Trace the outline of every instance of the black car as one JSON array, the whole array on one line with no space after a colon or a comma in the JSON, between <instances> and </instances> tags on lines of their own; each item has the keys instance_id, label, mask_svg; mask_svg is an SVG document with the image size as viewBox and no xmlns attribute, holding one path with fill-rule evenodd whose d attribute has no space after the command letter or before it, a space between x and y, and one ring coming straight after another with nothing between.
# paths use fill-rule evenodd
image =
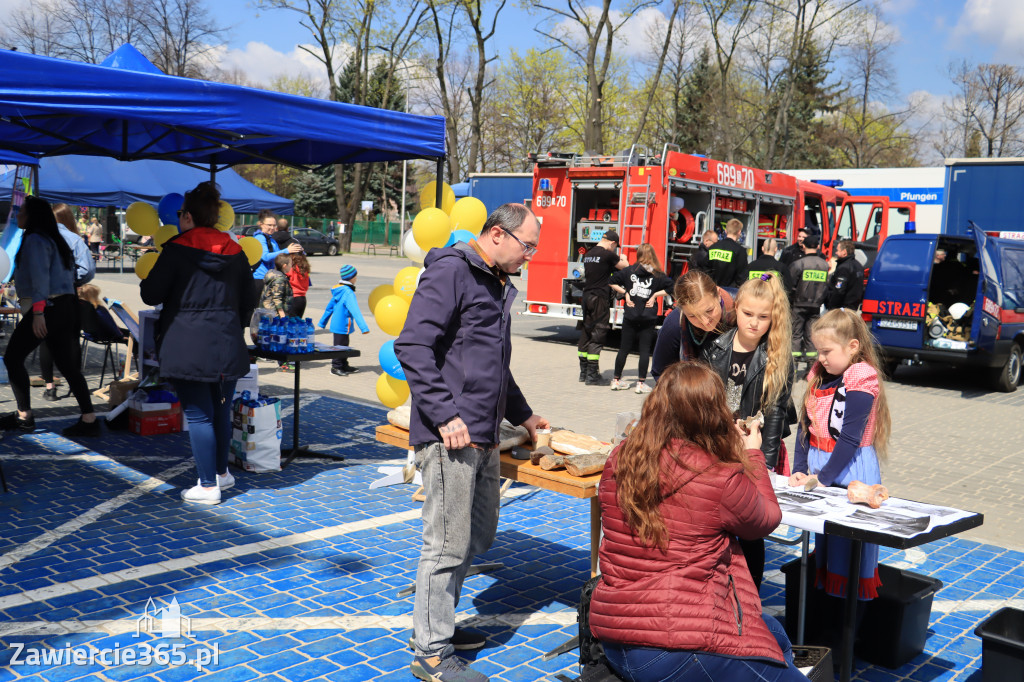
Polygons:
<instances>
[{"instance_id":1,"label":"black car","mask_svg":"<svg viewBox=\"0 0 1024 682\"><path fill-rule=\"evenodd\" d=\"M331 256L336 255L339 250L339 241L332 236L325 235L318 231L308 228L296 227L287 232L281 232L275 233L274 238L282 245L291 240L297 241L308 255L323 254Z\"/></svg>"}]
</instances>

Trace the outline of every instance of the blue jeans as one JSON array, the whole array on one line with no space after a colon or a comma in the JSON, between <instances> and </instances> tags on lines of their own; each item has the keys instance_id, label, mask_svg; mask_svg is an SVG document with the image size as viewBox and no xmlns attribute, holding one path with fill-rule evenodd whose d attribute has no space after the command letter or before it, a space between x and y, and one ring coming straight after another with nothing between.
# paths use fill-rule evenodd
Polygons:
<instances>
[{"instance_id":1,"label":"blue jeans","mask_svg":"<svg viewBox=\"0 0 1024 682\"><path fill-rule=\"evenodd\" d=\"M449 657L454 650L449 641L454 633L456 609L461 595L462 585L474 556L489 549L495 537L498 523L500 496L499 456L496 448L482 449L467 447L449 451L440 442L418 447L415 454L426 498L422 508L423 534L422 548L417 570L413 618L415 655Z\"/></svg>"},{"instance_id":2,"label":"blue jeans","mask_svg":"<svg viewBox=\"0 0 1024 682\"><path fill-rule=\"evenodd\" d=\"M188 422L191 446L201 484L205 487L217 486L216 476L227 472L228 459L232 429L231 407L236 383L235 379L218 382L203 382L175 379L172 382Z\"/></svg>"},{"instance_id":3,"label":"blue jeans","mask_svg":"<svg viewBox=\"0 0 1024 682\"><path fill-rule=\"evenodd\" d=\"M741 682L795 682L808 679L794 666L791 645L781 624L773 617L763 616L763 620L777 640L788 665L784 667L761 660L736 658L712 654L624 645L610 642L603 643L606 656L613 669L625 680L633 682L719 682L730 680Z\"/></svg>"}]
</instances>

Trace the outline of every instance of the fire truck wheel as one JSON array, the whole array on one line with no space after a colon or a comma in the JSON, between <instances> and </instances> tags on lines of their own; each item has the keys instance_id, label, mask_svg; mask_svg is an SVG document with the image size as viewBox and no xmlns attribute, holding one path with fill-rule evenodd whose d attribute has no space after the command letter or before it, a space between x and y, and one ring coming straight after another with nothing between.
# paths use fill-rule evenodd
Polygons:
<instances>
[{"instance_id":1,"label":"fire truck wheel","mask_svg":"<svg viewBox=\"0 0 1024 682\"><path fill-rule=\"evenodd\" d=\"M1022 353L1021 346L1014 343L1004 365L995 376L995 385L996 389L1002 392L1011 392L1015 391L1019 382L1021 377L1022 361Z\"/></svg>"},{"instance_id":2,"label":"fire truck wheel","mask_svg":"<svg viewBox=\"0 0 1024 682\"><path fill-rule=\"evenodd\" d=\"M679 218L683 225L683 233L677 237L675 241L679 243L686 243L693 237L695 225L694 216L686 209L684 208L679 210Z\"/></svg>"}]
</instances>

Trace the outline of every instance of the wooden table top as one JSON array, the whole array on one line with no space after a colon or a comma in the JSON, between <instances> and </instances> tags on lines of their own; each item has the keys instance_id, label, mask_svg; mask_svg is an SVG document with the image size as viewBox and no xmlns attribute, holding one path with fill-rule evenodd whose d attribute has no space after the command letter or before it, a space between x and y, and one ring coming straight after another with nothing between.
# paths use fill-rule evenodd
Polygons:
<instances>
[{"instance_id":1,"label":"wooden table top","mask_svg":"<svg viewBox=\"0 0 1024 682\"><path fill-rule=\"evenodd\" d=\"M573 476L563 469L547 471L527 460L517 460L507 453L500 453L500 473L502 477L532 485L540 488L557 492L581 499L586 499L596 497L601 474L595 474L583 477ZM376 441L405 449L409 450L408 431L390 424L386 424L376 427Z\"/></svg>"}]
</instances>

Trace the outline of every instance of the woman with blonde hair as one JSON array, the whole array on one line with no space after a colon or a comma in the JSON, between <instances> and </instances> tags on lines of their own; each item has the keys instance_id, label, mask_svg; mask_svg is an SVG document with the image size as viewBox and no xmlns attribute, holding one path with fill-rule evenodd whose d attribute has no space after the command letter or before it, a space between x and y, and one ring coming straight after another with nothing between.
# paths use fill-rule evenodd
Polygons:
<instances>
[{"instance_id":1,"label":"woman with blonde hair","mask_svg":"<svg viewBox=\"0 0 1024 682\"><path fill-rule=\"evenodd\" d=\"M637 261L634 265L615 272L610 281L611 289L620 295L625 295L620 344L615 363L613 379L611 385L612 390L628 389L629 385L621 379L627 356L637 343L639 354L638 377L635 392L639 394L649 393L651 389L645 384L650 353L654 338L658 316L657 301L668 293L673 285L672 279L665 275L653 247L649 244L641 244L637 250Z\"/></svg>"},{"instance_id":2,"label":"woman with blonde hair","mask_svg":"<svg viewBox=\"0 0 1024 682\"><path fill-rule=\"evenodd\" d=\"M703 363L680 362L668 367L644 403L638 425L608 458L599 487L603 536L599 550L600 574L590 605L590 629L601 642L612 669L629 682L705 682L709 680L761 680L768 682L807 680L792 663L791 646L778 620L762 614L760 601L736 538L762 538L778 526L782 516L760 448L761 436L756 423L743 435L726 404L724 386L717 374Z\"/></svg>"}]
</instances>

